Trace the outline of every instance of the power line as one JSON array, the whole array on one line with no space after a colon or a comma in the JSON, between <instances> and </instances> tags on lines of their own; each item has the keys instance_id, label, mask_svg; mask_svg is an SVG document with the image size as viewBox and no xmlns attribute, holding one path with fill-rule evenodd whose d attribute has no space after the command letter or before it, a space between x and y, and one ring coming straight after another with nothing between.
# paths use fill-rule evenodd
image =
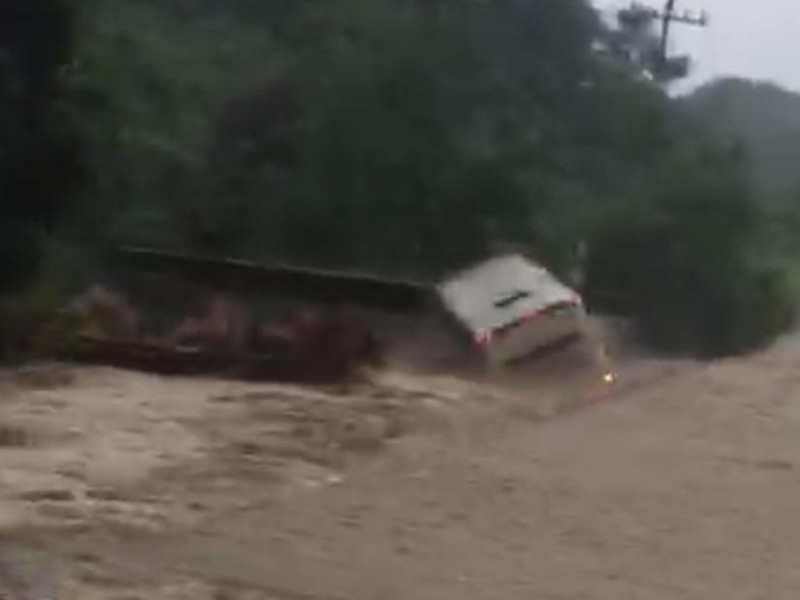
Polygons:
<instances>
[{"instance_id":1,"label":"power line","mask_svg":"<svg viewBox=\"0 0 800 600\"><path fill-rule=\"evenodd\" d=\"M676 0L667 0L663 12L659 14L657 11L655 17L662 21L662 33L660 43L660 59L665 65L668 60L668 45L671 23L675 22L681 24L699 27L706 27L708 22L708 17L706 13L695 14L688 12L678 13L675 8Z\"/></svg>"},{"instance_id":2,"label":"power line","mask_svg":"<svg viewBox=\"0 0 800 600\"><path fill-rule=\"evenodd\" d=\"M660 33L655 40L656 45L648 60L649 65L648 70L658 79L662 81L668 81L683 77L689 72L689 56L669 56L669 42L673 23L695 27L708 27L709 18L706 12L680 11L676 8L677 0L665 0L665 4L662 10L633 1L628 7L617 11L617 19L621 27L640 39L648 39L648 32L656 23L660 23Z\"/></svg>"}]
</instances>

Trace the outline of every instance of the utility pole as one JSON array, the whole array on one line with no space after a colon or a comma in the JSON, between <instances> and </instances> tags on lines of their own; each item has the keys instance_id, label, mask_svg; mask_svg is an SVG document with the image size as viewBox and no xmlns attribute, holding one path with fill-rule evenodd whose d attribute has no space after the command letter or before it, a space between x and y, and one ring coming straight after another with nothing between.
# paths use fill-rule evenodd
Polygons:
<instances>
[{"instance_id":1,"label":"utility pole","mask_svg":"<svg viewBox=\"0 0 800 600\"><path fill-rule=\"evenodd\" d=\"M660 43L660 51L659 58L663 66L666 65L669 59L668 54L668 45L671 26L673 22L696 27L706 27L708 23L708 17L706 13L695 14L688 12L678 13L675 8L676 0L667 0L663 13L656 16L662 21L662 31Z\"/></svg>"},{"instance_id":2,"label":"utility pole","mask_svg":"<svg viewBox=\"0 0 800 600\"><path fill-rule=\"evenodd\" d=\"M662 82L667 82L685 77L688 73L690 60L688 56L669 56L669 41L673 23L696 27L707 27L709 20L707 15L704 11L699 13L688 11L679 12L676 8L677 0L666 0L663 10L659 10L636 2L618 12L618 21L623 28L631 32L636 36L643 34L647 37L646 32L657 22L661 23L657 46L648 58L649 70L656 79Z\"/></svg>"}]
</instances>

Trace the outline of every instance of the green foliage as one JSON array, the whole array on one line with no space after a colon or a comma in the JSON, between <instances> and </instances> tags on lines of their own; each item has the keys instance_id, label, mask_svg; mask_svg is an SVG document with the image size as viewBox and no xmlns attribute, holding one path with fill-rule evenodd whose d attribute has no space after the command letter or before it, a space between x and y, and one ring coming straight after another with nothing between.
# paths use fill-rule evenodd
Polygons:
<instances>
[{"instance_id":1,"label":"green foliage","mask_svg":"<svg viewBox=\"0 0 800 600\"><path fill-rule=\"evenodd\" d=\"M693 349L713 355L735 352L758 345L789 326L793 319L795 297L782 271L756 263L752 257L758 222L756 211L736 170L737 166L731 158L709 148L700 147L696 155L684 154L664 163L648 197L629 200L598 230L589 270L589 288L622 294L639 320L644 334L649 340L666 349L683 351Z\"/></svg>"},{"instance_id":2,"label":"green foliage","mask_svg":"<svg viewBox=\"0 0 800 600\"><path fill-rule=\"evenodd\" d=\"M318 5L303 13L285 43L289 59L277 78L246 99L232 102L221 114L209 165L211 197L202 206L216 232L201 228L203 243L214 237L220 251L322 263L410 271L434 272L460 265L485 253L495 237L529 237L531 196L547 194L545 176L530 172L536 160L546 161L545 147L566 139L568 133L550 129L555 111L570 109L559 98L589 71L592 13L580 2L487 3L470 1L408 6L389 0L369 4L342 0ZM571 33L572 40L554 39L552 28Z\"/></svg>"},{"instance_id":3,"label":"green foliage","mask_svg":"<svg viewBox=\"0 0 800 600\"><path fill-rule=\"evenodd\" d=\"M3 7L0 22L0 293L9 291L25 282L35 271L38 261L38 247L46 229L51 226L79 183L81 169L78 152L68 120L64 118L62 99L70 56L72 26L71 7L66 0L33 0Z\"/></svg>"},{"instance_id":4,"label":"green foliage","mask_svg":"<svg viewBox=\"0 0 800 600\"><path fill-rule=\"evenodd\" d=\"M706 142L666 94L597 50L597 40L610 37L586 0L349 0L260 2L255 0L85 0L79 24L80 39L67 112L86 140L92 176L83 199L60 234L90 255L110 244L135 243L271 261L280 260L432 277L507 245L527 250L562 275L584 270L589 299L623 298L650 338L670 348L697 348L710 353L737 351L762 340L787 322L792 297L780 271L760 267L754 256L771 255L760 213L752 202L740 155Z\"/></svg>"},{"instance_id":5,"label":"green foliage","mask_svg":"<svg viewBox=\"0 0 800 600\"><path fill-rule=\"evenodd\" d=\"M270 58L274 53L269 35L246 21L244 15L236 20L217 6L221 3L168 1L158 2L91 0L82 4L75 74L75 100L70 107L86 142L91 171L85 195L63 232L83 244L101 248L124 239L165 246L178 244L174 232L180 231L179 211L198 199L204 185L204 158L211 130L212 118L225 102L241 95L270 71Z\"/></svg>"},{"instance_id":6,"label":"green foliage","mask_svg":"<svg viewBox=\"0 0 800 600\"><path fill-rule=\"evenodd\" d=\"M702 86L679 102L685 110L703 124L708 133L714 136L720 143L741 145L749 156L748 169L758 194L766 204L776 201L800 188L800 178L797 171L797 157L800 152L800 95L771 84L737 79L721 79Z\"/></svg>"},{"instance_id":7,"label":"green foliage","mask_svg":"<svg viewBox=\"0 0 800 600\"><path fill-rule=\"evenodd\" d=\"M17 360L43 356L54 347L50 325L55 323L58 312L71 288L75 273L73 265L75 257L57 243L45 241L40 244L29 244L26 248L41 251L40 267L34 274L26 277L28 284L24 289L3 295L0 299L0 361Z\"/></svg>"}]
</instances>

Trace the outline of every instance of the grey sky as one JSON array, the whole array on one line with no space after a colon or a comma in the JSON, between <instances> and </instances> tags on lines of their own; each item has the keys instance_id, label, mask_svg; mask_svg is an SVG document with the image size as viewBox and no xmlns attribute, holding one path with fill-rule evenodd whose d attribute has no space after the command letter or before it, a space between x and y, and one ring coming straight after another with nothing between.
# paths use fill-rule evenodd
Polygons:
<instances>
[{"instance_id":1,"label":"grey sky","mask_svg":"<svg viewBox=\"0 0 800 600\"><path fill-rule=\"evenodd\" d=\"M678 0L679 9L706 10L712 19L708 29L696 29L689 27L676 27L673 44L675 52L691 54L695 62L693 75L690 84L695 85L717 76L736 76L769 81L800 91L800 0L682 0ZM628 0L595 0L600 8L613 8L628 5ZM639 0L644 4L658 7L663 4L663 0Z\"/></svg>"}]
</instances>

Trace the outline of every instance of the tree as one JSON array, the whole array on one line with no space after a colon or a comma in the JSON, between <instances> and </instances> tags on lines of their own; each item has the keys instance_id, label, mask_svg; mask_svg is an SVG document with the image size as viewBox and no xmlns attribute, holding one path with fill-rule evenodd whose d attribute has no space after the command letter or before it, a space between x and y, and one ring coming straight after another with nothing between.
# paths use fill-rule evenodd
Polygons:
<instances>
[{"instance_id":1,"label":"tree","mask_svg":"<svg viewBox=\"0 0 800 600\"><path fill-rule=\"evenodd\" d=\"M594 14L581 0L485 3L474 0L410 3L382 0L371 3L337 0L310 5L285 40L290 58L275 81L241 101L232 102L221 114L209 166L215 198L226 198L217 215L238 213L234 220L213 218L209 221L229 227L228 240L264 240L260 247L248 247L250 253L313 261L415 271L448 269L481 255L499 238L531 243L529 221L537 209L531 198L545 199L558 144L569 144L566 112L574 113L575 92L592 69L591 41L598 24ZM289 89L293 115L289 122L275 123L284 110L276 111L271 99L277 89ZM275 156L274 133L279 129L291 138Z\"/></svg>"},{"instance_id":2,"label":"tree","mask_svg":"<svg viewBox=\"0 0 800 600\"><path fill-rule=\"evenodd\" d=\"M67 123L62 118L62 91L69 65L72 40L71 6L64 0L31 0L3 7L0 22L0 113L2 121L0 128L0 292L8 291L24 282L35 270L41 237L51 226L79 185L81 170L79 149Z\"/></svg>"},{"instance_id":3,"label":"tree","mask_svg":"<svg viewBox=\"0 0 800 600\"><path fill-rule=\"evenodd\" d=\"M679 145L663 162L645 188L619 204L604 220L593 237L588 274L590 293L602 304L604 293L625 300L624 309L635 315L647 340L665 349L683 351L690 350L716 355L740 351L762 343L791 324L794 312L792 292L784 273L763 261L755 251L761 217L742 176L744 170L737 157L704 143Z\"/></svg>"},{"instance_id":4,"label":"tree","mask_svg":"<svg viewBox=\"0 0 800 600\"><path fill-rule=\"evenodd\" d=\"M435 277L504 246L524 249L562 275L584 270L589 298L608 293L630 299L629 308L652 338L677 333L670 345L730 350L774 330L775 321L758 319L782 313L782 281L758 267L753 232L762 216L754 211L738 157L704 141L696 126L686 123L663 87L641 80L647 65L613 51L632 47L619 30L607 30L586 0L345 0L278 2L189 0L97 0L80 49L81 101L76 111L89 135L92 185L73 224L87 242L139 243L234 256ZM643 43L655 39L653 16L645 20ZM757 288L773 290L763 297L750 292Z\"/></svg>"}]
</instances>

